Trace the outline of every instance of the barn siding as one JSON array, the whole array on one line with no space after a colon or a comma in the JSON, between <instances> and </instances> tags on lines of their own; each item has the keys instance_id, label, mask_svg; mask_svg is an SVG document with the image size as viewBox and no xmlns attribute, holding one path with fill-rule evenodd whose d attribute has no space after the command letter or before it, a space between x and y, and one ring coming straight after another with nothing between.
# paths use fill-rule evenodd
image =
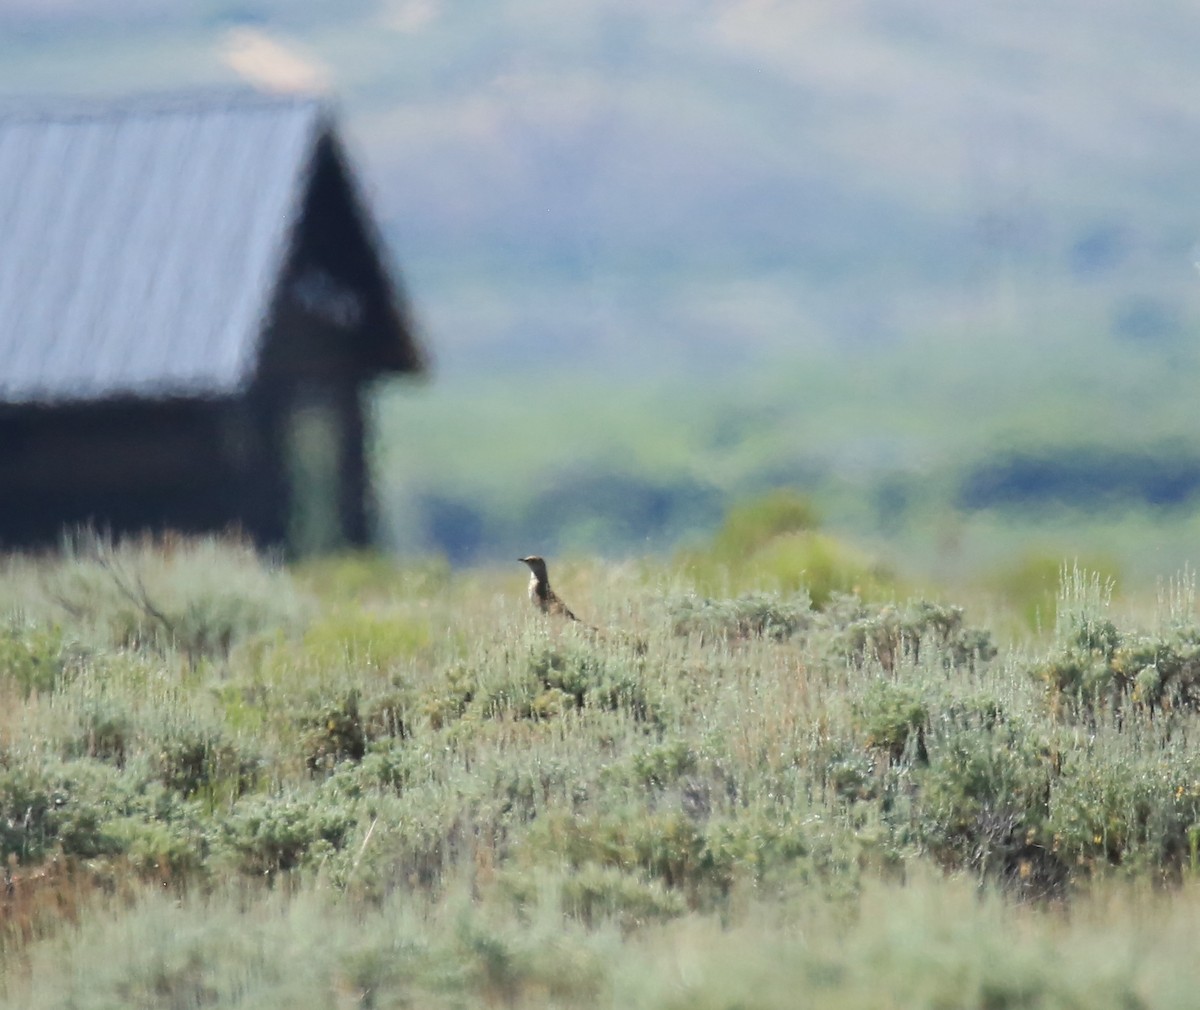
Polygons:
<instances>
[{"instance_id":1,"label":"barn siding","mask_svg":"<svg viewBox=\"0 0 1200 1010\"><path fill-rule=\"evenodd\" d=\"M6 412L0 422L0 542L6 545L54 542L64 526L91 523L114 532L172 529L190 532L225 528L238 522L236 467L228 452L229 438L225 404L196 402L164 403L137 402Z\"/></svg>"}]
</instances>

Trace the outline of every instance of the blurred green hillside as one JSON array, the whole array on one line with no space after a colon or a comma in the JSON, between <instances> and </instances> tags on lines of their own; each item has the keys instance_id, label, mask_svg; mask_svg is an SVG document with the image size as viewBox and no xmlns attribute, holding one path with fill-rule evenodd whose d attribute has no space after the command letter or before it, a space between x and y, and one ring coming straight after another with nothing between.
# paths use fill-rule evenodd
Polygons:
<instances>
[{"instance_id":1,"label":"blurred green hillside","mask_svg":"<svg viewBox=\"0 0 1200 1010\"><path fill-rule=\"evenodd\" d=\"M1035 6L968 9L949 0L869 0L858 4L680 0L654 6L611 0L552 6L535 0L501 0L484 8L435 0L183 2L164 8L147 0L18 1L0 11L0 89L10 95L50 92L106 93L269 80L287 60L337 95L352 150L437 362L429 388L384 390L379 399L382 530L390 543L466 561L527 550L624 552L672 548L709 533L728 504L783 484L812 495L830 528L946 576L1038 551L1104 553L1148 576L1190 562L1200 457L1193 407L1200 314L1196 213L1200 10L1181 2L1052 0Z\"/></svg>"},{"instance_id":2,"label":"blurred green hillside","mask_svg":"<svg viewBox=\"0 0 1200 1010\"><path fill-rule=\"evenodd\" d=\"M945 337L917 346L812 355L800 363L733 371L701 394L686 375L614 388L610 380L544 373L498 382L482 379L389 392L380 398L378 417L383 533L406 551L434 543L454 561L515 556L528 550L621 552L668 551L706 537L728 506L780 486L809 495L825 526L892 564L943 582L976 579L981 573L1020 568L1032 559L1101 561L1144 584L1196 561L1200 535L1200 438L1191 417L1197 363L1191 351L1166 358L1110 343L1103 354L1089 354L1090 337L1079 335L1048 346L1037 363L996 346L971 347Z\"/></svg>"}]
</instances>

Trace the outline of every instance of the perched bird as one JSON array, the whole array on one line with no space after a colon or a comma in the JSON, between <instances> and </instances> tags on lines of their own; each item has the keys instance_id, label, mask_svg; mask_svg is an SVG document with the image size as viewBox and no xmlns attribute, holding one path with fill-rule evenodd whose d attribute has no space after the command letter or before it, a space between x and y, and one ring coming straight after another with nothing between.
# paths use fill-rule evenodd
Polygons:
<instances>
[{"instance_id":1,"label":"perched bird","mask_svg":"<svg viewBox=\"0 0 1200 1010\"><path fill-rule=\"evenodd\" d=\"M531 574L528 591L531 602L542 612L564 618L576 623L578 627L590 635L601 640L610 641L612 633L581 621L563 602L550 586L546 563L541 556L531 555L517 559L529 567ZM619 641L629 642L639 655L645 653L647 644L643 641L617 632Z\"/></svg>"},{"instance_id":2,"label":"perched bird","mask_svg":"<svg viewBox=\"0 0 1200 1010\"><path fill-rule=\"evenodd\" d=\"M542 612L565 617L573 621L579 620L576 616L553 591L549 582L546 563L541 556L531 555L517 559L529 567L531 574L528 591L531 602Z\"/></svg>"}]
</instances>

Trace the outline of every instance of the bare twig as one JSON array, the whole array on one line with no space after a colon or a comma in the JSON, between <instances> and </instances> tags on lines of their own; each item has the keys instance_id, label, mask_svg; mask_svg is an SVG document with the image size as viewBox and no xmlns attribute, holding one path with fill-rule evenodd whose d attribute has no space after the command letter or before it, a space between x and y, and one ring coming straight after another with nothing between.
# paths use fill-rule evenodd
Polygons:
<instances>
[{"instance_id":1,"label":"bare twig","mask_svg":"<svg viewBox=\"0 0 1200 1010\"><path fill-rule=\"evenodd\" d=\"M114 553L97 550L95 561L107 574L118 591L148 616L161 624L173 642L176 637L175 624L166 614L153 604L140 574L134 574L131 578L122 568L116 558Z\"/></svg>"}]
</instances>

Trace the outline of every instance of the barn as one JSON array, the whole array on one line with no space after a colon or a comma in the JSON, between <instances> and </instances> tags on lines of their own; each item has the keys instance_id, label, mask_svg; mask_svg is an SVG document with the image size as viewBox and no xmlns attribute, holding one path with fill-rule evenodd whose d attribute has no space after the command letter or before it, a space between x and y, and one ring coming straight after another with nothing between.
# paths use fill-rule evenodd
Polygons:
<instances>
[{"instance_id":1,"label":"barn","mask_svg":"<svg viewBox=\"0 0 1200 1010\"><path fill-rule=\"evenodd\" d=\"M334 112L322 99L238 92L82 104L58 102L0 106L0 550L54 544L68 527L89 523L118 535L137 531L240 532L258 543L304 554L368 543L373 529L364 394L378 376L423 373L426 362L404 297L339 139Z\"/></svg>"}]
</instances>

